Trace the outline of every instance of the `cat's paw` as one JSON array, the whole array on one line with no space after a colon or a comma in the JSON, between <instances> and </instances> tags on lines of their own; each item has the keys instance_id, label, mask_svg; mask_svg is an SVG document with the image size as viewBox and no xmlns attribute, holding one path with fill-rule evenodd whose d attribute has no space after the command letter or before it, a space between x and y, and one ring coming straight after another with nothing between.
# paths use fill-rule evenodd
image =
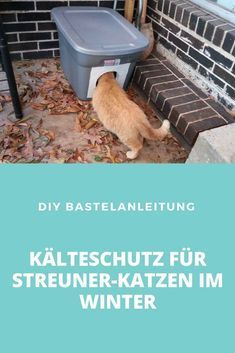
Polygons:
<instances>
[{"instance_id":1,"label":"cat's paw","mask_svg":"<svg viewBox=\"0 0 235 353\"><path fill-rule=\"evenodd\" d=\"M130 159L134 159L138 156L138 152L134 151L128 151L126 154L127 158Z\"/></svg>"},{"instance_id":2,"label":"cat's paw","mask_svg":"<svg viewBox=\"0 0 235 353\"><path fill-rule=\"evenodd\" d=\"M161 133L161 135L159 139L161 140L165 138L168 134L170 130L170 123L166 118L165 121L164 119L160 129Z\"/></svg>"},{"instance_id":3,"label":"cat's paw","mask_svg":"<svg viewBox=\"0 0 235 353\"><path fill-rule=\"evenodd\" d=\"M168 132L170 129L170 124L169 120L165 119L162 124L162 128L166 131Z\"/></svg>"}]
</instances>

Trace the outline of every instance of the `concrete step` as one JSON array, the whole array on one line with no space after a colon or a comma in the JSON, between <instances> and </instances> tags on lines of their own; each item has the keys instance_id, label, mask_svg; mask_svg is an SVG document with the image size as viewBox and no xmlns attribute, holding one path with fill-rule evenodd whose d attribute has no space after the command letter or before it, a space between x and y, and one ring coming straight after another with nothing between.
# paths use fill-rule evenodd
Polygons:
<instances>
[{"instance_id":1,"label":"concrete step","mask_svg":"<svg viewBox=\"0 0 235 353\"><path fill-rule=\"evenodd\" d=\"M1 64L0 66L0 93L3 92L8 91L9 88L5 72L2 69Z\"/></svg>"},{"instance_id":2,"label":"concrete step","mask_svg":"<svg viewBox=\"0 0 235 353\"><path fill-rule=\"evenodd\" d=\"M186 163L235 163L235 123L227 125L200 133L198 138L188 158Z\"/></svg>"}]
</instances>

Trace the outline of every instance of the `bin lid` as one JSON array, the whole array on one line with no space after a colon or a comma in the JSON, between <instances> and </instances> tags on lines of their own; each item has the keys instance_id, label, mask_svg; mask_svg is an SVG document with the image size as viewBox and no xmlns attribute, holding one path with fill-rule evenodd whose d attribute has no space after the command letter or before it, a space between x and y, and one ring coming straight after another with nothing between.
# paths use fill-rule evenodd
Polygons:
<instances>
[{"instance_id":1,"label":"bin lid","mask_svg":"<svg viewBox=\"0 0 235 353\"><path fill-rule=\"evenodd\" d=\"M84 54L97 55L111 55L120 54L118 55L137 53L142 51L148 46L148 42L147 38L122 16L112 9L100 7L82 7L70 6L72 7L58 7L52 9L52 17L56 23L58 29L64 36L70 44L75 50Z\"/></svg>"}]
</instances>

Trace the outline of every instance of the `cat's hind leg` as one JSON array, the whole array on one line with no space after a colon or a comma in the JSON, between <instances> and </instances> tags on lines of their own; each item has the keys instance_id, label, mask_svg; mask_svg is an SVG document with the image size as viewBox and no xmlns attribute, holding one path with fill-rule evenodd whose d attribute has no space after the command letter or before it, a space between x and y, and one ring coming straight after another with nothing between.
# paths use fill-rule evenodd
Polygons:
<instances>
[{"instance_id":1,"label":"cat's hind leg","mask_svg":"<svg viewBox=\"0 0 235 353\"><path fill-rule=\"evenodd\" d=\"M129 151L126 153L127 158L129 159L133 159L137 158L138 154L139 151L133 150Z\"/></svg>"},{"instance_id":2,"label":"cat's hind leg","mask_svg":"<svg viewBox=\"0 0 235 353\"><path fill-rule=\"evenodd\" d=\"M143 139L140 135L138 138L132 138L128 139L124 142L131 150L126 153L127 158L129 159L133 159L137 158L138 155L140 150L142 149L143 145Z\"/></svg>"}]
</instances>

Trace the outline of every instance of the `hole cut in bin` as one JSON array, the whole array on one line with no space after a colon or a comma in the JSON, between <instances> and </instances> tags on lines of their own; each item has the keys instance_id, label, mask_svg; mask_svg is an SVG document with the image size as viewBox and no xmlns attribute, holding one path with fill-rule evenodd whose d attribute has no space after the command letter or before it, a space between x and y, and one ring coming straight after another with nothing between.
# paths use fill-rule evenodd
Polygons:
<instances>
[{"instance_id":1,"label":"hole cut in bin","mask_svg":"<svg viewBox=\"0 0 235 353\"><path fill-rule=\"evenodd\" d=\"M96 82L96 87L101 77L107 73L109 73L109 72L113 74L115 79L117 79L117 72L113 71L110 71L103 73L98 79Z\"/></svg>"},{"instance_id":2,"label":"hole cut in bin","mask_svg":"<svg viewBox=\"0 0 235 353\"><path fill-rule=\"evenodd\" d=\"M125 63L127 64L123 64L115 66L109 66L95 67L91 68L89 80L88 92L87 96L88 98L92 98L94 91L95 88L100 77L104 74L108 72L111 72L116 73L116 79L121 87L123 88L129 69L130 65L130 63Z\"/></svg>"}]
</instances>

